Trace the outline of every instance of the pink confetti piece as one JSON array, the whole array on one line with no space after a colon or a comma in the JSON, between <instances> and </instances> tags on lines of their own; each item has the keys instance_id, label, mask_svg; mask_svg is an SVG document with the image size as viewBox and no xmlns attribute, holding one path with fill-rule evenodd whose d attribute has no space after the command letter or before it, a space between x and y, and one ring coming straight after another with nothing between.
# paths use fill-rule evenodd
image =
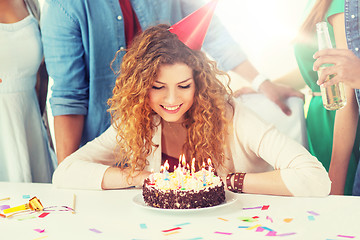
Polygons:
<instances>
[{"instance_id":1,"label":"pink confetti piece","mask_svg":"<svg viewBox=\"0 0 360 240\"><path fill-rule=\"evenodd\" d=\"M266 219L270 221L272 223L273 223L273 219L271 217L267 216L266 215Z\"/></svg>"},{"instance_id":2,"label":"pink confetti piece","mask_svg":"<svg viewBox=\"0 0 360 240\"><path fill-rule=\"evenodd\" d=\"M177 230L178 230L182 229L179 227L174 228L165 230L162 230L162 232L169 232Z\"/></svg>"},{"instance_id":3,"label":"pink confetti piece","mask_svg":"<svg viewBox=\"0 0 360 240\"><path fill-rule=\"evenodd\" d=\"M259 226L256 230L256 232L263 232L264 230L264 228L260 227Z\"/></svg>"},{"instance_id":4,"label":"pink confetti piece","mask_svg":"<svg viewBox=\"0 0 360 240\"><path fill-rule=\"evenodd\" d=\"M321 215L313 211L308 211L306 212L315 216L318 216Z\"/></svg>"},{"instance_id":5,"label":"pink confetti piece","mask_svg":"<svg viewBox=\"0 0 360 240\"><path fill-rule=\"evenodd\" d=\"M268 210L269 209L269 205L263 205L261 209L262 210Z\"/></svg>"},{"instance_id":6,"label":"pink confetti piece","mask_svg":"<svg viewBox=\"0 0 360 240\"><path fill-rule=\"evenodd\" d=\"M224 232L219 232L217 231L213 233L217 234L230 235L232 235L232 233Z\"/></svg>"},{"instance_id":7,"label":"pink confetti piece","mask_svg":"<svg viewBox=\"0 0 360 240\"><path fill-rule=\"evenodd\" d=\"M37 217L42 218L46 217L49 213L45 212L43 213Z\"/></svg>"},{"instance_id":8,"label":"pink confetti piece","mask_svg":"<svg viewBox=\"0 0 360 240\"><path fill-rule=\"evenodd\" d=\"M41 233L45 232L45 229L35 229L33 230L39 233Z\"/></svg>"},{"instance_id":9,"label":"pink confetti piece","mask_svg":"<svg viewBox=\"0 0 360 240\"><path fill-rule=\"evenodd\" d=\"M339 235L337 235L337 237L350 238L355 238L355 236Z\"/></svg>"},{"instance_id":10,"label":"pink confetti piece","mask_svg":"<svg viewBox=\"0 0 360 240\"><path fill-rule=\"evenodd\" d=\"M10 208L10 205L0 205L0 211Z\"/></svg>"},{"instance_id":11,"label":"pink confetti piece","mask_svg":"<svg viewBox=\"0 0 360 240\"><path fill-rule=\"evenodd\" d=\"M89 230L96 233L103 233L101 231L94 228L90 228Z\"/></svg>"},{"instance_id":12,"label":"pink confetti piece","mask_svg":"<svg viewBox=\"0 0 360 240\"><path fill-rule=\"evenodd\" d=\"M264 236L277 236L276 233L278 232L274 231L270 231Z\"/></svg>"}]
</instances>

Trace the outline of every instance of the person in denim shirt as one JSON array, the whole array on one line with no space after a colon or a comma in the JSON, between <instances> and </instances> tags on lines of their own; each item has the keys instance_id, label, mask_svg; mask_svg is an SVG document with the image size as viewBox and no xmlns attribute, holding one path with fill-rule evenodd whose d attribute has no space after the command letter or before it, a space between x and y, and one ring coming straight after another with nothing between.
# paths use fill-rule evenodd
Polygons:
<instances>
[{"instance_id":1,"label":"person in denim shirt","mask_svg":"<svg viewBox=\"0 0 360 240\"><path fill-rule=\"evenodd\" d=\"M340 81L343 82L350 87L355 89L355 93L357 100L359 106L360 102L360 51L359 53L360 45L360 39L359 10L360 0L345 0L345 30L348 49L328 49L319 51L313 55L316 60L314 64L314 69L316 72L323 63L334 63L332 67L325 68L317 83L320 85L329 86ZM353 139L356 132L356 123L358 122L359 108L357 107L352 109L356 118L354 122L349 119L349 124L347 127L351 129L351 134L345 135L349 139ZM360 196L360 166L358 163L357 171L355 177L353 191L353 195ZM334 75L330 80L325 83L326 75ZM354 148L359 148L359 146L354 146Z\"/></svg>"},{"instance_id":2,"label":"person in denim shirt","mask_svg":"<svg viewBox=\"0 0 360 240\"><path fill-rule=\"evenodd\" d=\"M43 15L41 20L45 59L50 77L54 80L50 102L53 114L55 116L54 123L57 155L59 164L67 156L89 141L97 137L111 125L110 116L107 112L107 101L112 94L116 76L110 68L110 64L117 51L126 48L126 44L123 12L118 0L97 1L83 0L76 1L62 0L46 0L43 7ZM258 89L280 106L285 113L290 114L290 109L286 106L285 101L290 96L303 96L297 91L256 78L258 72L251 64L242 50L216 18L214 17L203 46L206 52L216 60L220 68L226 71L233 70L249 81L257 79L257 85L261 85ZM131 0L131 6L143 31L153 25L162 23L172 25L199 8L203 5L203 1L183 0ZM124 50L111 66L119 66L122 56L125 52Z\"/></svg>"}]
</instances>

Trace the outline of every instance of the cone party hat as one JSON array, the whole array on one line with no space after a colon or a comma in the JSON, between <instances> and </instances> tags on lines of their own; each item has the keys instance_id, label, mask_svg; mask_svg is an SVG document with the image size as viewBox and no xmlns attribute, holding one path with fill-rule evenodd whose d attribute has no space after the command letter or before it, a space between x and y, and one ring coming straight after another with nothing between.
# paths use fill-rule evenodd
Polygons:
<instances>
[{"instance_id":1,"label":"cone party hat","mask_svg":"<svg viewBox=\"0 0 360 240\"><path fill-rule=\"evenodd\" d=\"M213 0L208 3L199 9L192 13L169 28L169 31L177 35L180 41L182 41L185 45L194 50L200 50L204 41L205 36L211 21L215 8L217 4L218 0Z\"/></svg>"}]
</instances>

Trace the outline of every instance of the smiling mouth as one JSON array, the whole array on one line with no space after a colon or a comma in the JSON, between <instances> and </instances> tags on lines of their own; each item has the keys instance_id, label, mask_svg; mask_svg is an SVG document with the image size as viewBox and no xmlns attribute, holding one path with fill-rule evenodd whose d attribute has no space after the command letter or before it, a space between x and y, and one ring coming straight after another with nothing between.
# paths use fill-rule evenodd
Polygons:
<instances>
[{"instance_id":1,"label":"smiling mouth","mask_svg":"<svg viewBox=\"0 0 360 240\"><path fill-rule=\"evenodd\" d=\"M169 111L173 111L178 110L181 106L182 104L175 106L167 106L161 105L163 108Z\"/></svg>"}]
</instances>

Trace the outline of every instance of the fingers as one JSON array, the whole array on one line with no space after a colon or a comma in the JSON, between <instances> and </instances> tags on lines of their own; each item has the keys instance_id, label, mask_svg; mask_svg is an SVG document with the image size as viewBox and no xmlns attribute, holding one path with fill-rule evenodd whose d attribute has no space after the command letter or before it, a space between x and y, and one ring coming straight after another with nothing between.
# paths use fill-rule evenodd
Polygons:
<instances>
[{"instance_id":1,"label":"fingers","mask_svg":"<svg viewBox=\"0 0 360 240\"><path fill-rule=\"evenodd\" d=\"M236 90L233 94L235 98L242 96L240 95L248 94L257 93L256 91L249 87L243 87L243 88Z\"/></svg>"},{"instance_id":2,"label":"fingers","mask_svg":"<svg viewBox=\"0 0 360 240\"><path fill-rule=\"evenodd\" d=\"M347 56L347 55L352 53L351 50L345 49L338 49L334 48L336 49L325 49L317 51L313 56L314 59L317 59L321 57L328 56Z\"/></svg>"},{"instance_id":3,"label":"fingers","mask_svg":"<svg viewBox=\"0 0 360 240\"><path fill-rule=\"evenodd\" d=\"M288 116L290 116L292 112L291 112L290 108L286 105L284 101L280 100L276 101L275 100L275 104L277 104L284 113Z\"/></svg>"},{"instance_id":4,"label":"fingers","mask_svg":"<svg viewBox=\"0 0 360 240\"><path fill-rule=\"evenodd\" d=\"M319 78L317 82L318 85L321 86L326 87L334 84L338 82L339 82L340 78L337 74L336 66L332 66L324 68L319 72ZM328 76L331 76L329 79Z\"/></svg>"}]
</instances>

